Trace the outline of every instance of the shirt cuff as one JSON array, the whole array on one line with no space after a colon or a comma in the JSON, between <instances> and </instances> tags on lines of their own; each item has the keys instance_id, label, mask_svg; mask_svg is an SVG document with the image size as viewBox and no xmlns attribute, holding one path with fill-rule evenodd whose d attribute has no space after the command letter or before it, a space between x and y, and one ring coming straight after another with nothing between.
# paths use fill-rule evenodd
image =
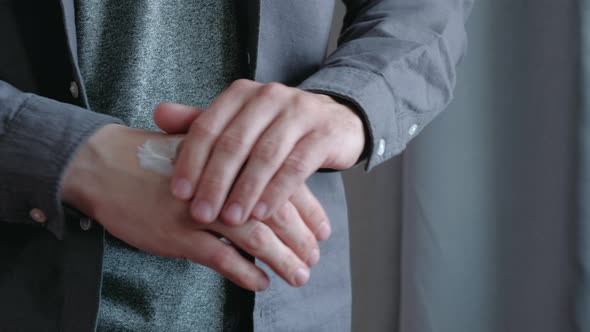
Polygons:
<instances>
[{"instance_id":1,"label":"shirt cuff","mask_svg":"<svg viewBox=\"0 0 590 332\"><path fill-rule=\"evenodd\" d=\"M22 102L17 110L12 113L10 119L5 119L4 129L0 131L0 149L2 156L0 169L0 221L44 226L59 239L64 239L64 212L61 199L61 182L66 168L78 149L92 134L105 125L114 123L123 124L118 119L81 108L77 106L30 94L21 94Z\"/></svg>"},{"instance_id":2,"label":"shirt cuff","mask_svg":"<svg viewBox=\"0 0 590 332\"><path fill-rule=\"evenodd\" d=\"M331 67L324 67L300 84L299 88L312 92L316 92L328 94L344 99L356 107L357 112L365 124L367 138L366 145L366 161L365 170L369 171L377 165L402 152L410 138L416 134L417 124L412 123L411 117L405 117L397 111L396 99L392 90L382 76L373 72L349 66L335 66Z\"/></svg>"}]
</instances>

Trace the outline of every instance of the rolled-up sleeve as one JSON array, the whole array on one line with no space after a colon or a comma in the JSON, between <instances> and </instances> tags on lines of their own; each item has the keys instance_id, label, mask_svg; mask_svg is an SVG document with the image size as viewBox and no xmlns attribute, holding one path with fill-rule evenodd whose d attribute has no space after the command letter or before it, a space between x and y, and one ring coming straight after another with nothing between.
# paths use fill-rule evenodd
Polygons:
<instances>
[{"instance_id":1,"label":"rolled-up sleeve","mask_svg":"<svg viewBox=\"0 0 590 332\"><path fill-rule=\"evenodd\" d=\"M64 213L60 194L61 182L65 169L81 144L98 129L107 124L122 122L118 119L89 111L85 109L32 94L22 92L0 80L0 222L8 222L44 226L58 238L64 238Z\"/></svg>"},{"instance_id":2,"label":"rolled-up sleeve","mask_svg":"<svg viewBox=\"0 0 590 332\"><path fill-rule=\"evenodd\" d=\"M338 43L338 47L326 60L320 69L303 82L299 87L305 90L330 94L346 100L354 105L365 124L367 135L366 170L370 169L403 151L410 140L414 137L441 111L446 108L452 99L455 84L456 66L460 61L466 49L465 21L471 9L473 0L343 0L347 8L344 24Z\"/></svg>"}]
</instances>

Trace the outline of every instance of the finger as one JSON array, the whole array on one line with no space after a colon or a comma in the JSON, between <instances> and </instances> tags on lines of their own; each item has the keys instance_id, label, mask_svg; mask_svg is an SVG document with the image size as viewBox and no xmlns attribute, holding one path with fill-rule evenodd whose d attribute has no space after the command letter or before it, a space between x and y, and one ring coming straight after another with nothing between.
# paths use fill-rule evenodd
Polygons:
<instances>
[{"instance_id":1,"label":"finger","mask_svg":"<svg viewBox=\"0 0 590 332\"><path fill-rule=\"evenodd\" d=\"M288 201L270 218L264 221L285 244L303 261L309 266L314 266L319 262L320 256L319 247L315 236L305 223L294 206Z\"/></svg>"},{"instance_id":2,"label":"finger","mask_svg":"<svg viewBox=\"0 0 590 332\"><path fill-rule=\"evenodd\" d=\"M244 103L249 100L254 90L252 86L260 83L238 80L214 100L210 107L199 116L197 120L193 121L185 139L183 147L175 163L175 170L171 182L171 188L173 195L180 199L187 200L193 196L196 184L200 177L213 145L227 124L241 108ZM214 218L212 211L208 208L206 203L198 207L203 212L199 215L207 216L198 220L204 222L212 222Z\"/></svg>"},{"instance_id":3,"label":"finger","mask_svg":"<svg viewBox=\"0 0 590 332\"><path fill-rule=\"evenodd\" d=\"M199 181L193 204L193 216L200 221L206 218L201 207L207 203L211 212L209 218L216 219L237 176L249 155L251 150L255 143L280 112L282 107L281 102L285 100L284 96L289 93L288 88L277 83L270 83L259 89L255 96L249 100L230 123L226 127L216 142ZM242 223L246 219L242 205L237 204L231 204L222 217L224 221L234 225Z\"/></svg>"},{"instance_id":4,"label":"finger","mask_svg":"<svg viewBox=\"0 0 590 332\"><path fill-rule=\"evenodd\" d=\"M299 140L306 135L309 127L308 122L303 112L282 112L257 141L252 149L245 167L231 190L226 202L222 215L223 219L234 224L242 223L251 215L253 207L259 199L265 188ZM240 218L234 214L236 207L242 211ZM256 216L264 216L262 212L257 210Z\"/></svg>"},{"instance_id":5,"label":"finger","mask_svg":"<svg viewBox=\"0 0 590 332\"><path fill-rule=\"evenodd\" d=\"M307 185L303 185L295 194L291 196L289 200L310 230L315 234L317 240L320 241L327 240L331 233L330 221L325 211L315 196L309 189Z\"/></svg>"},{"instance_id":6,"label":"finger","mask_svg":"<svg viewBox=\"0 0 590 332\"><path fill-rule=\"evenodd\" d=\"M200 108L174 103L160 103L155 109L153 116L155 123L160 129L169 134L177 134L186 133L189 129L192 123L204 110Z\"/></svg>"},{"instance_id":7,"label":"finger","mask_svg":"<svg viewBox=\"0 0 590 332\"><path fill-rule=\"evenodd\" d=\"M210 225L211 230L223 235L233 242L237 246L268 265L282 278L291 285L295 287L299 287L306 283L309 279L310 275L309 267L299 259L297 255L282 242L266 224L256 220L251 220L240 226L230 226L217 222Z\"/></svg>"},{"instance_id":8,"label":"finger","mask_svg":"<svg viewBox=\"0 0 590 332\"><path fill-rule=\"evenodd\" d=\"M270 182L269 182L254 209L253 214L257 219L266 220L271 216L304 184L305 180L323 164L326 158L326 147L327 141L323 135L317 132L309 134L299 141Z\"/></svg>"},{"instance_id":9,"label":"finger","mask_svg":"<svg viewBox=\"0 0 590 332\"><path fill-rule=\"evenodd\" d=\"M185 240L184 246L189 254L187 258L196 263L204 265L218 272L241 287L254 291L261 291L268 288L270 281L264 272L254 264L245 258L232 246L225 243L211 234L199 231L192 236L183 237Z\"/></svg>"}]
</instances>

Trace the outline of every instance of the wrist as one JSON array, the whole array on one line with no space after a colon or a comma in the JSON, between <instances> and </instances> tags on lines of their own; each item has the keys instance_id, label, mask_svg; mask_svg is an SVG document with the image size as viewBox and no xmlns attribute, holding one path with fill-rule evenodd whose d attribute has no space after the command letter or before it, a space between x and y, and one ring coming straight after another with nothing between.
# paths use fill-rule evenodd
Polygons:
<instances>
[{"instance_id":1,"label":"wrist","mask_svg":"<svg viewBox=\"0 0 590 332\"><path fill-rule=\"evenodd\" d=\"M368 154L369 148L369 142L367 132L367 125L362 111L352 102L346 99L337 96L329 95L329 96L333 101L335 103L344 110L350 119L347 132L350 134L354 142L349 150L353 155L354 162L351 167L365 160Z\"/></svg>"},{"instance_id":2,"label":"wrist","mask_svg":"<svg viewBox=\"0 0 590 332\"><path fill-rule=\"evenodd\" d=\"M327 92L310 90L310 92L314 93L319 96L326 97L340 109L344 111L349 121L344 121L347 123L347 127L346 131L349 138L352 138L352 148L346 150L354 155L348 158L350 159L354 159L347 168L352 167L366 160L368 157L371 150L371 139L369 133L368 121L365 114L355 102L345 97Z\"/></svg>"},{"instance_id":3,"label":"wrist","mask_svg":"<svg viewBox=\"0 0 590 332\"><path fill-rule=\"evenodd\" d=\"M109 143L112 139L118 137L127 127L115 124L109 124L101 128L88 138L86 142L82 143L65 170L62 182L62 201L92 218L96 216L96 205L95 194L101 181L101 166L109 159L105 157L103 150Z\"/></svg>"}]
</instances>

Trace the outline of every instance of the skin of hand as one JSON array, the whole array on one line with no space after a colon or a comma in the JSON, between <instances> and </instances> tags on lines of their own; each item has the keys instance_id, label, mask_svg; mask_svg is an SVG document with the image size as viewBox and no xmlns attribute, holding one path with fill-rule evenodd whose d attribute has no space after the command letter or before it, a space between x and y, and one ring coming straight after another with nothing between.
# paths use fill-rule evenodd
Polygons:
<instances>
[{"instance_id":1,"label":"skin of hand","mask_svg":"<svg viewBox=\"0 0 590 332\"><path fill-rule=\"evenodd\" d=\"M175 198L170 194L169 187L170 178L140 168L136 155L137 147L149 139L165 139L168 135L116 125L107 125L96 132L80 148L64 173L62 192L63 201L75 207L100 223L114 236L133 246L150 253L166 257L185 258L214 269L243 288L258 291L266 289L270 283L267 275L259 268L241 255L235 247L220 240L218 236L225 237L238 247L264 262L290 284L297 287L307 283L310 274L309 267L298 257L309 257L311 252L317 249L317 243L312 235L313 242L298 242L298 250L292 251L280 237L280 231L275 233L268 224L281 225L295 222L302 228L307 228L290 202L281 212L272 217L276 220L267 224L255 220L238 227L226 225L218 221L205 226L194 222L189 213L189 203ZM281 218L290 218L288 223Z\"/></svg>"},{"instance_id":2,"label":"skin of hand","mask_svg":"<svg viewBox=\"0 0 590 332\"><path fill-rule=\"evenodd\" d=\"M273 222L277 220L290 220L290 218L269 218L265 221L277 234L280 233L282 240L291 247L301 247L305 242L305 238L309 236L309 232L313 233L318 241L327 240L331 233L331 229L329 220L321 205L304 183L288 200L307 225L307 229L299 227L299 223L287 223L280 225L274 225ZM202 113L201 109L180 104L170 103L162 103L154 110L154 120L157 126L168 134L186 134L192 124ZM289 205L285 203L278 213L285 214L289 214L291 209ZM315 253L308 260L309 265L315 265ZM184 145L182 143L177 154L180 153ZM305 252L305 250L298 250L298 252ZM294 218L295 221L300 218ZM298 246L297 242L301 242Z\"/></svg>"},{"instance_id":3,"label":"skin of hand","mask_svg":"<svg viewBox=\"0 0 590 332\"><path fill-rule=\"evenodd\" d=\"M275 83L264 84L242 79L236 81L213 101L209 108L193 121L185 139L184 146L177 159L171 185L173 195L184 200L191 200L191 214L194 219L202 223L214 222L219 217L226 223L232 225L243 224L251 216L259 220L267 220L296 192L310 175L321 168L343 170L352 167L358 160L364 148L365 136L362 120L352 109L326 95L313 93Z\"/></svg>"}]
</instances>

